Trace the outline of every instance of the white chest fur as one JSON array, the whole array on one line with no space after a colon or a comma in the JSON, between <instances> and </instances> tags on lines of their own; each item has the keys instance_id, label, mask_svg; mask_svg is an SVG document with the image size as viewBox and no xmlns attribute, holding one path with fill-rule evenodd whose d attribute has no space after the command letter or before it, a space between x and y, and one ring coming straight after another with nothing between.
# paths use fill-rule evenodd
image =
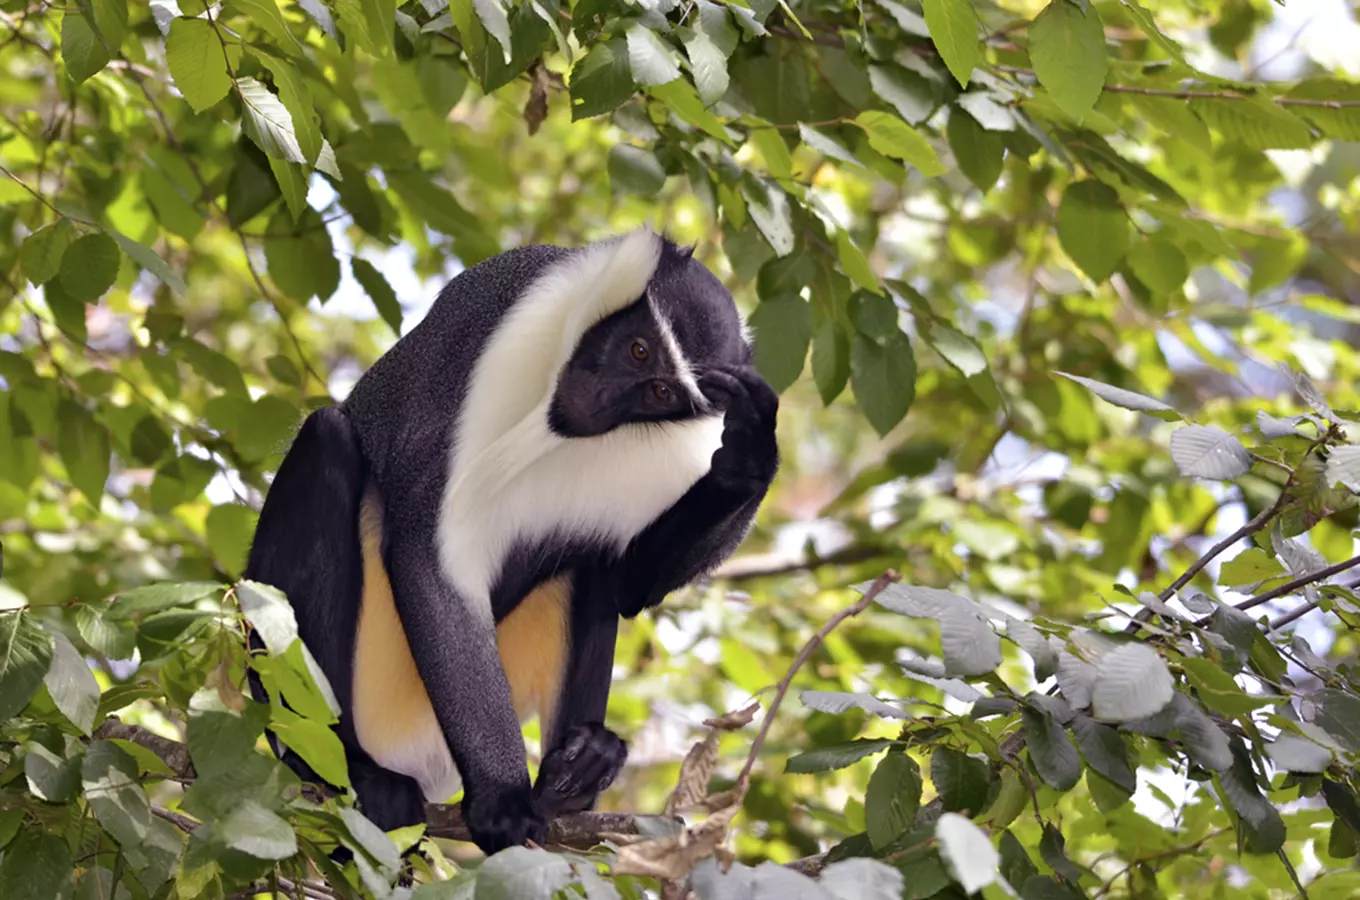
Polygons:
<instances>
[{"instance_id":1,"label":"white chest fur","mask_svg":"<svg viewBox=\"0 0 1360 900\"><path fill-rule=\"evenodd\" d=\"M565 440L548 438L545 425L538 438L549 442L552 449L522 467L512 464L506 473L507 460L493 454L468 468L447 496L438 539L444 574L468 603L490 615L489 596L505 556L516 542L552 546L555 534L586 539L622 551L635 536L663 513L709 470L714 452L721 446L723 426L721 415L661 425L629 425L595 438Z\"/></svg>"}]
</instances>

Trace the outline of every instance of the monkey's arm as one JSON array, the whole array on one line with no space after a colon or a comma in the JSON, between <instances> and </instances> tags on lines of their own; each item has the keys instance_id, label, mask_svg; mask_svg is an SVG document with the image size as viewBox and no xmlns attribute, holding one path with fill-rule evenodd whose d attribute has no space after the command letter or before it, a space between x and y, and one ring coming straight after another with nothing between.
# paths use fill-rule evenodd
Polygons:
<instances>
[{"instance_id":1,"label":"monkey's arm","mask_svg":"<svg viewBox=\"0 0 1360 900\"><path fill-rule=\"evenodd\" d=\"M509 686L498 655L496 631L489 604L483 610L455 591L441 570L436 541L437 505L399 505L400 513L394 515L386 555L396 605L419 674L464 785L463 816L473 839L486 854L530 840L541 843L547 839L546 819L531 790L523 741ZM437 486L427 485L410 496L439 496Z\"/></svg>"},{"instance_id":2,"label":"monkey's arm","mask_svg":"<svg viewBox=\"0 0 1360 900\"><path fill-rule=\"evenodd\" d=\"M726 413L722 447L713 456L710 471L667 511L631 543L621 559L608 568L611 592L617 599L619 613L627 618L662 602L666 595L726 560L744 538L779 466L779 458L775 432L779 397L751 367L712 371L703 374L699 384L707 397Z\"/></svg>"}]
</instances>

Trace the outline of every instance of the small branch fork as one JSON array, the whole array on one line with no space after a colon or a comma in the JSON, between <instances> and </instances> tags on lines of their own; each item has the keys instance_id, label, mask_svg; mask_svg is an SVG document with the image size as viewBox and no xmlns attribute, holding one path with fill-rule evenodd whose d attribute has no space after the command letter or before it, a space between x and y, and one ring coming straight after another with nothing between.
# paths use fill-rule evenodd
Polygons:
<instances>
[{"instance_id":1,"label":"small branch fork","mask_svg":"<svg viewBox=\"0 0 1360 900\"><path fill-rule=\"evenodd\" d=\"M859 601L836 614L808 641L792 662L785 675L778 684L774 697L751 747L738 779L743 790L749 782L750 774L761 751L769 729L794 677L816 649L835 628L848 619L863 613L888 586L901 579L897 571L889 570L877 578Z\"/></svg>"}]
</instances>

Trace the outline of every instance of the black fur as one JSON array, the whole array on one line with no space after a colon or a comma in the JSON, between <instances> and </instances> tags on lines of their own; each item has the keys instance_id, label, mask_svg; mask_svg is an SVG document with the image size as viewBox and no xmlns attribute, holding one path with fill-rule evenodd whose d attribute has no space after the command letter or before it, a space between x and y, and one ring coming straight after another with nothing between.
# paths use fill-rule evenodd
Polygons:
<instances>
[{"instance_id":1,"label":"black fur","mask_svg":"<svg viewBox=\"0 0 1360 900\"><path fill-rule=\"evenodd\" d=\"M497 652L493 621L479 619L441 573L435 542L455 425L476 360L505 315L538 273L576 251L533 246L503 254L464 272L443 290L429 315L366 373L341 408L322 409L309 416L276 477L261 516L245 575L283 589L297 611L300 633L334 686L343 711L337 730L347 749L352 782L365 813L385 830L423 820L423 798L414 779L382 768L360 749L350 713L354 642L363 590L358 524L361 494L371 481L381 497L385 522L383 557L412 653L464 784L463 816L474 841L487 853L528 840L544 842L550 815L591 807L624 764L627 745L604 726L619 615L634 616L724 560L744 538L779 464L774 429L779 399L754 370L730 296L718 280L686 251L666 241L649 293L665 312L685 356L695 363L702 398L726 414L722 448L713 457L711 470L617 557L580 536L564 535L512 549L492 590L492 619L499 622L537 585L556 575L571 574L570 647L555 714L544 726L545 755L537 785L530 786L519 724ZM568 418L599 428L597 411L574 400ZM317 778L294 754L284 753L284 760L309 781ZM572 364L599 349L587 337ZM583 478L608 478L610 473L581 473ZM636 407L627 416L645 419Z\"/></svg>"}]
</instances>

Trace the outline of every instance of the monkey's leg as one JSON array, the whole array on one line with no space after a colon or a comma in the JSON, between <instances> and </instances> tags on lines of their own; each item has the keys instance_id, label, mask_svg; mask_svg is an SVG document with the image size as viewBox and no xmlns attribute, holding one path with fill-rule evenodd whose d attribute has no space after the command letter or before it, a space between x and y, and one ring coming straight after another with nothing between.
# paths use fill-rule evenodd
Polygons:
<instances>
[{"instance_id":1,"label":"monkey's leg","mask_svg":"<svg viewBox=\"0 0 1360 900\"><path fill-rule=\"evenodd\" d=\"M336 729L345 747L353 786L367 815L385 829L411 824L423 819L423 801L414 780L378 767L359 745L353 729L352 702L354 645L364 582L359 526L360 505L369 470L347 416L337 407L325 407L308 416L277 473L262 510L244 576L276 587L285 593L295 613L300 636L329 680L342 710ZM277 754L305 780L321 783L319 776L271 733L269 739ZM251 672L251 691L257 701L268 702L264 688ZM263 649L258 637L252 634L251 650Z\"/></svg>"},{"instance_id":2,"label":"monkey's leg","mask_svg":"<svg viewBox=\"0 0 1360 900\"><path fill-rule=\"evenodd\" d=\"M627 758L627 744L603 724L611 683L618 619L614 599L600 594L606 584L592 571L581 571L573 578L570 651L554 707L543 726L545 753L534 789L548 816L593 808L599 793L608 787L620 772Z\"/></svg>"}]
</instances>

